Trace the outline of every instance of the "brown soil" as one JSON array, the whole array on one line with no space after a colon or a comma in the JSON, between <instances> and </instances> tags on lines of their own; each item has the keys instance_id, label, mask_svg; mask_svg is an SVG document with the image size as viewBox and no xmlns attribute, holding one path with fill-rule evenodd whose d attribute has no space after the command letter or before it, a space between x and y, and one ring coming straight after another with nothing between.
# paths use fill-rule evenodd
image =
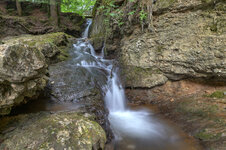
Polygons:
<instances>
[{"instance_id":1,"label":"brown soil","mask_svg":"<svg viewBox=\"0 0 226 150\"><path fill-rule=\"evenodd\" d=\"M226 91L226 85L220 85L217 83L207 83L203 81L199 81L183 80L185 81L168 82L164 85L150 89L127 89L126 93L130 102L136 105L148 104L152 104L158 107L159 112L169 119L173 121L182 129L190 135L196 138L203 145L204 149L225 150L226 148L226 97L224 92Z\"/></svg>"}]
</instances>

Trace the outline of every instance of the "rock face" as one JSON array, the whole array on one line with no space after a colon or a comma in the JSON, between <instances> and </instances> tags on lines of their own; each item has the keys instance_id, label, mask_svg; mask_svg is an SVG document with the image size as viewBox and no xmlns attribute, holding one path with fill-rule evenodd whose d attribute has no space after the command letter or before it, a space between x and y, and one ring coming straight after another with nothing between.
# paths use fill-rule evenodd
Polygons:
<instances>
[{"instance_id":1,"label":"rock face","mask_svg":"<svg viewBox=\"0 0 226 150\"><path fill-rule=\"evenodd\" d=\"M138 35L135 33L129 37L124 38L122 41L122 47L120 52L122 65L124 66L124 71L126 78L126 85L132 87L152 87L160 84L164 84L168 79L173 80L178 80L189 77L196 78L203 78L221 80L226 80L226 53L225 49L226 45L226 20L224 19L226 15L222 10L218 10L218 6L223 5L223 3L219 3L209 10L201 10L207 5L197 1L193 2L194 1L184 2L172 4L170 10L154 18L154 23L155 33L147 33ZM159 6L161 2L157 2L157 6ZM183 10L187 10L186 14Z\"/></svg>"},{"instance_id":2,"label":"rock face","mask_svg":"<svg viewBox=\"0 0 226 150\"><path fill-rule=\"evenodd\" d=\"M0 45L0 115L8 114L13 106L17 105L25 101L26 97L32 98L38 94L38 91L42 90L46 85L48 79L46 76L48 64L52 58L57 57L60 59L66 58L66 52L62 51L64 50L62 46L66 46L68 42L68 36L63 33L54 33L41 36L31 36L29 35L21 37L14 37L3 40L3 44Z\"/></svg>"},{"instance_id":3,"label":"rock face","mask_svg":"<svg viewBox=\"0 0 226 150\"><path fill-rule=\"evenodd\" d=\"M21 149L36 149L51 150L49 149L59 150L66 149L71 150L75 149L84 150L99 150L103 149L106 141L106 136L104 131L99 124L93 121L92 116L88 114L84 114L73 112L62 112L54 114L46 113L41 113L29 115L21 115L14 118L6 118L2 120L9 130L8 132L0 136L2 142L0 145L0 149L8 149L12 150Z\"/></svg>"},{"instance_id":4,"label":"rock face","mask_svg":"<svg viewBox=\"0 0 226 150\"><path fill-rule=\"evenodd\" d=\"M114 44L110 48L106 46L108 54L113 52L112 47L115 47L114 51L119 54L121 64L123 68L123 73L127 87L149 88L166 83L167 80L178 80L186 78L203 78L207 79L225 81L226 77L226 53L225 49L226 45L226 28L225 11L226 3L220 0L216 1L206 0L207 1L199 0L182 0L178 1L160 0L156 2L153 7L153 32L146 31L142 32L139 17L140 7L135 7L135 5L144 1L136 1L128 2L124 1L124 4L115 6L124 13L122 14L120 22L124 23L120 28L113 22L111 26L112 31L109 37L112 41L117 41L121 38L120 43L111 43ZM93 36L98 35L95 27L93 32ZM112 13L119 14L114 9ZM134 12L132 16L128 11ZM116 17L110 20L114 20L118 21Z\"/></svg>"}]
</instances>

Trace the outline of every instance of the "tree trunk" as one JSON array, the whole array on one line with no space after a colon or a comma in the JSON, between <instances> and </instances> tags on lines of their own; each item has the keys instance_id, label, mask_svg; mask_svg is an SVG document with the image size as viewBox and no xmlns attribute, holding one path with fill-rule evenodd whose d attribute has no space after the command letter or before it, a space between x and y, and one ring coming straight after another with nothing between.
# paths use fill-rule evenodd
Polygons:
<instances>
[{"instance_id":1,"label":"tree trunk","mask_svg":"<svg viewBox=\"0 0 226 150\"><path fill-rule=\"evenodd\" d=\"M20 4L19 0L16 0L16 4L17 10L19 16L22 16L22 12L21 3Z\"/></svg>"},{"instance_id":2,"label":"tree trunk","mask_svg":"<svg viewBox=\"0 0 226 150\"><path fill-rule=\"evenodd\" d=\"M57 5L56 0L50 0L50 12L51 18L55 25L58 25L58 16L57 7L58 9Z\"/></svg>"},{"instance_id":3,"label":"tree trunk","mask_svg":"<svg viewBox=\"0 0 226 150\"><path fill-rule=\"evenodd\" d=\"M61 21L60 23L61 10L61 0L58 0L57 3L57 7L58 21L58 25L60 25Z\"/></svg>"}]
</instances>

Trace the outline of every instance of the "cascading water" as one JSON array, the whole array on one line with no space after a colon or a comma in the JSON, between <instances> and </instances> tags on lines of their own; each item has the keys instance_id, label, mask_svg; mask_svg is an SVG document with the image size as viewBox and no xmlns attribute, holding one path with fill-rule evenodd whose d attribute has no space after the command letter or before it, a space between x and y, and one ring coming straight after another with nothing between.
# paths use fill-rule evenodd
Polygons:
<instances>
[{"instance_id":1,"label":"cascading water","mask_svg":"<svg viewBox=\"0 0 226 150\"><path fill-rule=\"evenodd\" d=\"M152 148L155 150L173 150L178 149L181 145L179 137L168 127L164 126L162 122L154 117L153 117L151 112L146 110L139 110L137 111L129 109L126 105L126 98L123 87L121 83L117 71L119 70L113 64L113 60L104 59L104 46L100 55L98 55L95 51L93 47L87 40L90 24L91 26L92 21L88 20L86 29L83 34L83 38L79 40L74 45L76 56L73 60L76 64L76 66L82 67L86 69L95 77L95 72L98 70L104 74L105 74L106 78L103 82L97 82L98 86L102 89L103 94L106 105L109 111L109 119L113 132L115 136L115 140L119 147L115 147L115 149L127 149L148 150Z\"/></svg>"},{"instance_id":2,"label":"cascading water","mask_svg":"<svg viewBox=\"0 0 226 150\"><path fill-rule=\"evenodd\" d=\"M90 25L92 24L92 20L90 19L88 19L87 22L87 26L85 30L82 35L83 38L88 38Z\"/></svg>"}]
</instances>

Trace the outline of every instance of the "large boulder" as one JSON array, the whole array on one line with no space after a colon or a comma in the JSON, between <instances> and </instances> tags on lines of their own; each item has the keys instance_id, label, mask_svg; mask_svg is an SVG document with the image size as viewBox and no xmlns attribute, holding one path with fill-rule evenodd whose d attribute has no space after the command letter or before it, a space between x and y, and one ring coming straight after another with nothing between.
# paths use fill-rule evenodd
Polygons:
<instances>
[{"instance_id":1,"label":"large boulder","mask_svg":"<svg viewBox=\"0 0 226 150\"><path fill-rule=\"evenodd\" d=\"M93 116L89 114L85 113L85 114L77 112L61 112L56 114L46 113L41 113L26 115L21 115L13 117L4 118L1 122L0 146L0 149L11 149L9 150L25 149L60 150L64 149L71 150L75 149L84 150L99 150L103 149L106 141L106 136L104 131L99 124L93 121Z\"/></svg>"},{"instance_id":2,"label":"large boulder","mask_svg":"<svg viewBox=\"0 0 226 150\"><path fill-rule=\"evenodd\" d=\"M38 95L38 91L41 91L46 85L48 78L46 77L48 64L53 58L57 57L60 59L65 59L67 56L64 50L68 42L68 36L63 33L55 33L39 36L34 36L28 35L20 37L13 37L3 40L3 44L0 45L0 115L8 114L13 106L15 106L25 101L26 97L30 98L34 97Z\"/></svg>"}]
</instances>

